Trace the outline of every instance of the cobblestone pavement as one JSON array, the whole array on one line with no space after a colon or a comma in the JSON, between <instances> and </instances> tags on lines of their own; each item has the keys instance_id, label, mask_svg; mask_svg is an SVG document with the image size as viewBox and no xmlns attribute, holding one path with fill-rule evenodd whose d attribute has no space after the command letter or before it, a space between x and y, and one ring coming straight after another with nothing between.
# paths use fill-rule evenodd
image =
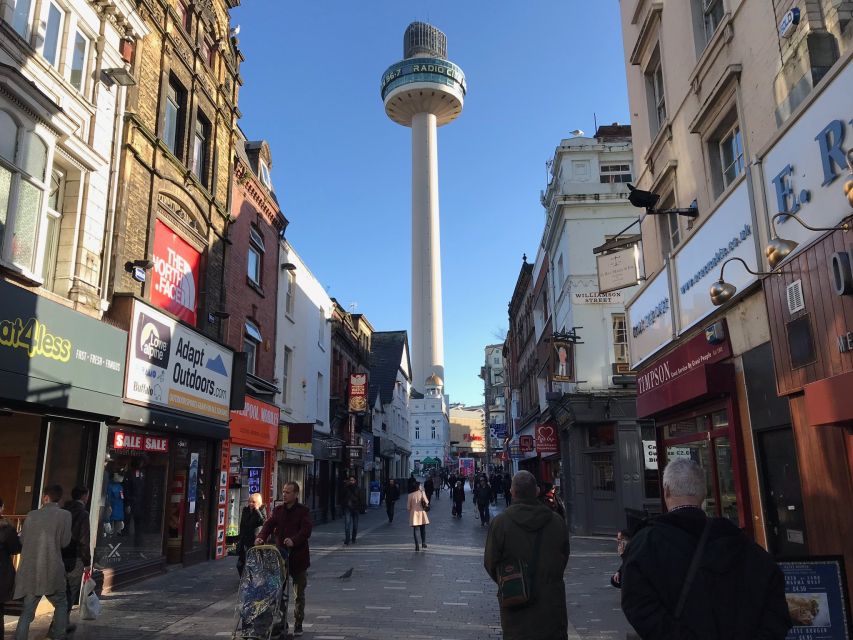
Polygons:
<instances>
[{"instance_id":1,"label":"cobblestone pavement","mask_svg":"<svg viewBox=\"0 0 853 640\"><path fill-rule=\"evenodd\" d=\"M343 546L343 520L316 526L311 541L312 564L309 575L304 639L310 640L388 640L408 637L414 640L484 640L501 637L495 587L481 566L486 530L475 517L476 510L468 500L462 520L452 518L446 491L430 512L431 525L427 527L427 550L416 553L404 506L399 504L394 523L389 525L383 508L362 514L357 544ZM73 640L145 640L156 638L175 640L228 638L233 630L237 575L232 558L173 571L103 597L103 615L96 621L79 622ZM612 539L574 537L566 581L571 640L623 640L630 629L619 608L619 592L609 586L609 576L618 564ZM33 622L30 638L44 638L51 617L42 615ZM7 617L6 632L10 637L16 620ZM344 581L338 578L352 567L352 576ZM71 620L77 621L76 609Z\"/></svg>"}]
</instances>

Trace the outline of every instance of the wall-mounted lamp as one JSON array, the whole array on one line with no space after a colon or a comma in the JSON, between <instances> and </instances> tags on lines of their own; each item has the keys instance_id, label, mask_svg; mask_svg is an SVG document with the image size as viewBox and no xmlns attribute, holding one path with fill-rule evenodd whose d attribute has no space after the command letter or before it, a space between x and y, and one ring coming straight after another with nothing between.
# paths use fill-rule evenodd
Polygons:
<instances>
[{"instance_id":1,"label":"wall-mounted lamp","mask_svg":"<svg viewBox=\"0 0 853 640\"><path fill-rule=\"evenodd\" d=\"M124 266L125 271L131 274L134 280L141 283L145 282L146 278L146 272L154 267L154 262L146 259L138 259L140 260L127 261Z\"/></svg>"},{"instance_id":2,"label":"wall-mounted lamp","mask_svg":"<svg viewBox=\"0 0 853 640\"><path fill-rule=\"evenodd\" d=\"M132 86L136 84L136 80L126 68L122 67L117 67L115 68L108 68L103 70L103 73L113 82L121 86Z\"/></svg>"},{"instance_id":3,"label":"wall-mounted lamp","mask_svg":"<svg viewBox=\"0 0 853 640\"><path fill-rule=\"evenodd\" d=\"M807 229L814 231L832 231L841 229L846 232L850 230L850 217L838 225L830 228L813 227L805 223L794 213L777 213L771 219L771 226L773 236L765 249L766 256L771 269L775 269L776 266L786 258L795 250L799 243L792 240L783 239L778 237L775 221L780 218L788 218L796 220L799 224Z\"/></svg>"},{"instance_id":4,"label":"wall-mounted lamp","mask_svg":"<svg viewBox=\"0 0 853 640\"><path fill-rule=\"evenodd\" d=\"M281 270L284 271L284 270L292 272L296 270L297 269L296 265L290 262L287 262L280 265Z\"/></svg>"},{"instance_id":5,"label":"wall-mounted lamp","mask_svg":"<svg viewBox=\"0 0 853 640\"><path fill-rule=\"evenodd\" d=\"M745 269L750 273L757 276L761 276L772 275L768 272L757 272L752 270L742 258L737 257L733 257L724 261L722 265L719 280L710 287L710 298L714 306L719 306L729 301L735 295L737 288L733 285L724 281L724 271L725 267L729 262L736 261L742 263Z\"/></svg>"}]
</instances>

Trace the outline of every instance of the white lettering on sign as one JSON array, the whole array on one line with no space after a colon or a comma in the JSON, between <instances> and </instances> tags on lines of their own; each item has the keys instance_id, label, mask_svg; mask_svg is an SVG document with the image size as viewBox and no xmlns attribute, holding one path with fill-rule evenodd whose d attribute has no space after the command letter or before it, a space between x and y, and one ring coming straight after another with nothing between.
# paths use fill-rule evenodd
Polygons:
<instances>
[{"instance_id":1,"label":"white lettering on sign","mask_svg":"<svg viewBox=\"0 0 853 640\"><path fill-rule=\"evenodd\" d=\"M117 449L164 453L168 452L168 437L145 436L138 434L119 432L115 432L113 448Z\"/></svg>"},{"instance_id":2,"label":"white lettering on sign","mask_svg":"<svg viewBox=\"0 0 853 640\"><path fill-rule=\"evenodd\" d=\"M842 353L850 352L853 351L853 332L848 332L837 337L839 351Z\"/></svg>"}]
</instances>

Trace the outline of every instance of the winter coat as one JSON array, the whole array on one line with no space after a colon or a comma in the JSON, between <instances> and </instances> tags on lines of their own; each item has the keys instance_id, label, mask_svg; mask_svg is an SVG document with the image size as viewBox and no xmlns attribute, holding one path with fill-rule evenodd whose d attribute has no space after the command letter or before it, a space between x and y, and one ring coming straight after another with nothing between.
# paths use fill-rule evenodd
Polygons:
<instances>
[{"instance_id":1,"label":"winter coat","mask_svg":"<svg viewBox=\"0 0 853 640\"><path fill-rule=\"evenodd\" d=\"M487 484L485 485L478 485L475 490L474 493L476 503L480 506L488 505L491 501L492 493L491 487Z\"/></svg>"},{"instance_id":2,"label":"winter coat","mask_svg":"<svg viewBox=\"0 0 853 640\"><path fill-rule=\"evenodd\" d=\"M300 574L307 570L310 564L309 546L308 542L312 529L312 523L309 510L304 504L296 503L288 509L284 504L275 507L270 518L265 522L258 537L264 540L268 539L270 535L275 535L280 547L286 538L290 538L294 544L289 553L288 569L291 575Z\"/></svg>"},{"instance_id":3,"label":"winter coat","mask_svg":"<svg viewBox=\"0 0 853 640\"><path fill-rule=\"evenodd\" d=\"M565 522L549 509L534 500L516 500L506 510L493 519L488 532L484 555L484 566L489 575L497 584L499 568L504 562L522 560L530 567L537 531L542 531L539 554L532 590L533 603L518 609L500 609L501 623L504 640L545 640L566 639L568 628L565 589L563 576L568 559L568 536Z\"/></svg>"},{"instance_id":4,"label":"winter coat","mask_svg":"<svg viewBox=\"0 0 853 640\"><path fill-rule=\"evenodd\" d=\"M264 517L260 511L247 506L242 509L239 525L238 536L238 543L242 548L247 549L252 547L257 536L258 529L264 525Z\"/></svg>"},{"instance_id":5,"label":"winter coat","mask_svg":"<svg viewBox=\"0 0 853 640\"><path fill-rule=\"evenodd\" d=\"M343 503L345 508L346 508L353 512L360 513L362 509L363 503L360 486L356 485L346 485L345 490Z\"/></svg>"},{"instance_id":6,"label":"winter coat","mask_svg":"<svg viewBox=\"0 0 853 640\"><path fill-rule=\"evenodd\" d=\"M693 554L707 520L703 511L697 508L681 508L655 519L635 534L624 553L622 570L622 608L627 618L643 639L654 640L784 640L791 626L785 596L783 574L771 556L725 518L713 518L704 552L679 621L673 617Z\"/></svg>"},{"instance_id":7,"label":"winter coat","mask_svg":"<svg viewBox=\"0 0 853 640\"><path fill-rule=\"evenodd\" d=\"M424 510L421 503L422 500L429 504L429 501L423 491L419 489L408 494L407 508L409 515L410 526L428 525L430 522L427 514Z\"/></svg>"},{"instance_id":8,"label":"winter coat","mask_svg":"<svg viewBox=\"0 0 853 640\"><path fill-rule=\"evenodd\" d=\"M431 496L435 489L435 485L431 477L427 478L424 484L424 490L427 494L427 495Z\"/></svg>"},{"instance_id":9,"label":"winter coat","mask_svg":"<svg viewBox=\"0 0 853 640\"><path fill-rule=\"evenodd\" d=\"M63 548L62 552L67 572L74 568L77 559L82 560L84 566L91 566L90 531L89 514L86 510L85 506L80 500L71 500L63 508L70 513L72 517L71 541L68 546Z\"/></svg>"},{"instance_id":10,"label":"winter coat","mask_svg":"<svg viewBox=\"0 0 853 640\"><path fill-rule=\"evenodd\" d=\"M412 475L408 478L407 483L407 493L411 493L411 492L415 491L417 483L416 478L415 480L414 475Z\"/></svg>"},{"instance_id":11,"label":"winter coat","mask_svg":"<svg viewBox=\"0 0 853 640\"><path fill-rule=\"evenodd\" d=\"M21 549L21 544L14 526L8 521L0 517L0 605L5 602L12 599L15 580L15 570L13 565L11 556L20 553Z\"/></svg>"},{"instance_id":12,"label":"winter coat","mask_svg":"<svg viewBox=\"0 0 853 640\"><path fill-rule=\"evenodd\" d=\"M386 504L390 504L397 501L400 497L400 491L399 486L395 485L388 485L385 496Z\"/></svg>"},{"instance_id":13,"label":"winter coat","mask_svg":"<svg viewBox=\"0 0 853 640\"><path fill-rule=\"evenodd\" d=\"M465 497L464 486L455 486L452 490L452 497L453 501L458 502L463 502Z\"/></svg>"},{"instance_id":14,"label":"winter coat","mask_svg":"<svg viewBox=\"0 0 853 640\"><path fill-rule=\"evenodd\" d=\"M29 595L42 595L65 592L65 571L61 550L71 542L72 517L69 512L59 507L57 503L49 502L40 509L29 512L23 524L20 536L22 545L21 558L15 582L14 597L16 599Z\"/></svg>"}]
</instances>

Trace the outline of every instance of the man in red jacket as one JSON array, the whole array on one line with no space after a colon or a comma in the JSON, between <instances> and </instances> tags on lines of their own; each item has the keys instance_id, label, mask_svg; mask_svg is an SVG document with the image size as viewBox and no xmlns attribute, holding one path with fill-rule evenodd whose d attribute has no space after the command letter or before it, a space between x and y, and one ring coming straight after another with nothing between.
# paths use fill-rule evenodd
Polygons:
<instances>
[{"instance_id":1,"label":"man in red jacket","mask_svg":"<svg viewBox=\"0 0 853 640\"><path fill-rule=\"evenodd\" d=\"M280 547L286 547L289 553L288 570L295 590L294 627L294 635L299 636L303 634L302 626L305 608L305 590L307 586L307 570L310 566L309 547L308 541L312 530L312 523L309 509L298 502L299 486L297 482L286 482L282 491L283 504L276 507L271 516L264 524L255 544L264 544L270 536L274 535Z\"/></svg>"}]
</instances>

